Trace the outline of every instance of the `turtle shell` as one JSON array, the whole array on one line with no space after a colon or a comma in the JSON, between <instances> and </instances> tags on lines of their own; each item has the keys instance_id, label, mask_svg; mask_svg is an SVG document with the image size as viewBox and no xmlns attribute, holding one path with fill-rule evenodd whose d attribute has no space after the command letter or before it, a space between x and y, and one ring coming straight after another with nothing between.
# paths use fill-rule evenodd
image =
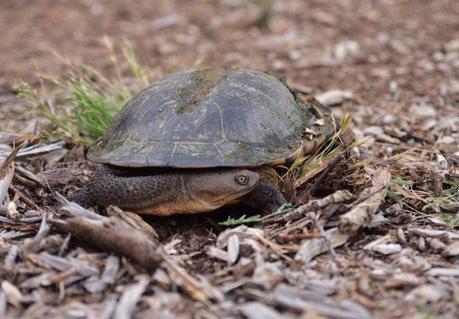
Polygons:
<instances>
[{"instance_id":1,"label":"turtle shell","mask_svg":"<svg viewBox=\"0 0 459 319\"><path fill-rule=\"evenodd\" d=\"M228 70L202 70L183 72L170 75L146 88L127 102L117 115L106 135L88 149L87 159L97 162L124 167L173 167L182 168L217 167L254 167L266 164L277 165L297 154L298 150L310 148L324 141L334 130L330 113L322 106L303 100L282 81L265 73L243 69L232 69ZM312 140L304 139L307 131L316 132ZM320 115L324 115L324 121L317 121Z\"/></svg>"}]
</instances>

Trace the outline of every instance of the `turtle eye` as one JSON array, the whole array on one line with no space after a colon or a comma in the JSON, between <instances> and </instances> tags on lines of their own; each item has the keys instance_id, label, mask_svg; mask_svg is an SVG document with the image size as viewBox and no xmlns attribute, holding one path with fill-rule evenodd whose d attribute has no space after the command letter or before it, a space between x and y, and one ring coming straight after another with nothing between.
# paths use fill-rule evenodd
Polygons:
<instances>
[{"instance_id":1,"label":"turtle eye","mask_svg":"<svg viewBox=\"0 0 459 319\"><path fill-rule=\"evenodd\" d=\"M235 176L235 180L238 184L243 185L247 185L249 182L249 177L246 175L240 174L242 175L239 175Z\"/></svg>"}]
</instances>

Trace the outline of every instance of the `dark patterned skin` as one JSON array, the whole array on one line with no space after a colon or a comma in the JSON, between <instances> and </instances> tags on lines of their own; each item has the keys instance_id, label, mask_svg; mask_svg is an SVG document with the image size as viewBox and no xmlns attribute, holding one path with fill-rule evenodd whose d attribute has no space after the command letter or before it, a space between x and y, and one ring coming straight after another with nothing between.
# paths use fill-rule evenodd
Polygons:
<instances>
[{"instance_id":1,"label":"dark patterned skin","mask_svg":"<svg viewBox=\"0 0 459 319\"><path fill-rule=\"evenodd\" d=\"M101 166L96 171L95 175L87 185L79 192L71 200L85 207L116 205L120 207L141 213L165 216L178 213L194 213L210 211L225 205L239 202L246 195L256 190L260 195L257 199L263 202L272 202L272 199L267 197L272 195L272 191L265 191L268 187L279 193L271 184L260 184L260 178L258 173L243 169L228 169L190 170L186 171L178 170L165 170L123 169L107 166ZM254 207L256 199L252 196L243 203ZM281 194L281 201L272 205L280 205L286 201ZM261 205L260 209L271 209L271 205Z\"/></svg>"}]
</instances>

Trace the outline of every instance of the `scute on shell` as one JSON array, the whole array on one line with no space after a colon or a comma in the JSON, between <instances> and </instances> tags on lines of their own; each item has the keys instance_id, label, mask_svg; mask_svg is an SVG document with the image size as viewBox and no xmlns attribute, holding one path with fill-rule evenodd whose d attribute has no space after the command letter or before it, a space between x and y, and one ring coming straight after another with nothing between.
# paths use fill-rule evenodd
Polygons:
<instances>
[{"instance_id":1,"label":"scute on shell","mask_svg":"<svg viewBox=\"0 0 459 319\"><path fill-rule=\"evenodd\" d=\"M87 156L92 161L124 167L168 167L187 168L210 167L254 167L266 164L281 164L303 146L310 146L314 143L318 144L333 132L334 127L330 112L320 105L320 108L325 115L325 125L319 126L315 124L318 118L313 104L303 100L289 89L285 83L265 73L244 69L231 69L229 70L203 70L183 72L170 75L146 88L127 102L114 120L107 134L99 141L90 147ZM311 128L318 133L312 142L304 138L304 132Z\"/></svg>"}]
</instances>

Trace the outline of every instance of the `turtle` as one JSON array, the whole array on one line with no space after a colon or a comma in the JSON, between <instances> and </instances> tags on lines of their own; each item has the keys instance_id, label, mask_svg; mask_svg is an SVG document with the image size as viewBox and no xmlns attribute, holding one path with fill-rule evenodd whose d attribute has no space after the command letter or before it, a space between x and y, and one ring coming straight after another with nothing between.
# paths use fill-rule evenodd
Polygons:
<instances>
[{"instance_id":1,"label":"turtle","mask_svg":"<svg viewBox=\"0 0 459 319\"><path fill-rule=\"evenodd\" d=\"M214 211L222 206L239 203L246 204L263 213L274 211L287 201L272 178L275 169L281 166L289 166L297 157L313 152L335 133L335 123L330 110L313 98L304 99L300 93L289 87L286 81L260 71L239 68L191 70L172 74L155 82L130 99L117 114L105 135L89 147L86 156L88 160L102 164L97 168L93 178L71 199L84 207L115 205L138 213L163 216Z\"/></svg>"}]
</instances>

